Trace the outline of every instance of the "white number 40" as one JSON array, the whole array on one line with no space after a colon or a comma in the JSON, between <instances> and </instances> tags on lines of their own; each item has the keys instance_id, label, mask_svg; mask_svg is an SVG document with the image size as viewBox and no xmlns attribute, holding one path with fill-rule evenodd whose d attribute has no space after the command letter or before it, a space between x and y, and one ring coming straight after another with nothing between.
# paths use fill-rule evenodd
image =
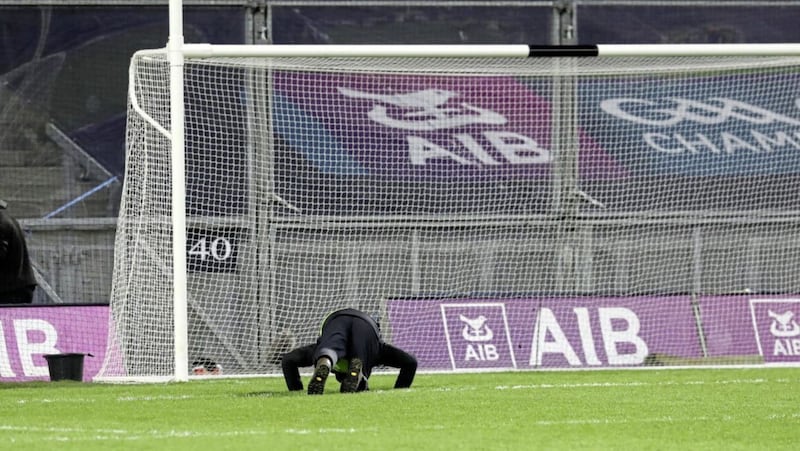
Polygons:
<instances>
[{"instance_id":1,"label":"white number 40","mask_svg":"<svg viewBox=\"0 0 800 451\"><path fill-rule=\"evenodd\" d=\"M229 240L223 237L218 237L212 240L212 239L204 237L199 239L188 252L188 255L198 258L202 261L212 258L217 261L224 261L231 257L232 251L232 246Z\"/></svg>"}]
</instances>

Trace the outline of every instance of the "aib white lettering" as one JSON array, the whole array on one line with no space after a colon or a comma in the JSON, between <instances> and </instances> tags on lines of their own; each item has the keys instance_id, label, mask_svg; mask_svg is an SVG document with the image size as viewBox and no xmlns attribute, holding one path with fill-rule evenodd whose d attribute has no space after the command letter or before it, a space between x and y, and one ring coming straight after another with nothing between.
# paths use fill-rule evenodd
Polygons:
<instances>
[{"instance_id":1,"label":"aib white lettering","mask_svg":"<svg viewBox=\"0 0 800 451\"><path fill-rule=\"evenodd\" d=\"M773 356L800 356L800 339L790 339L781 339L775 340L773 351Z\"/></svg>"},{"instance_id":2,"label":"aib white lettering","mask_svg":"<svg viewBox=\"0 0 800 451\"><path fill-rule=\"evenodd\" d=\"M499 360L499 354L495 345L489 344L468 344L465 353L464 361L495 361Z\"/></svg>"},{"instance_id":3,"label":"aib white lettering","mask_svg":"<svg viewBox=\"0 0 800 451\"><path fill-rule=\"evenodd\" d=\"M10 325L15 337L16 349L9 349L4 327L9 327L8 323L4 324L0 321L0 378L13 378L18 376L12 366L9 352L17 352L23 375L27 377L48 376L48 370L46 366L38 366L34 364L33 355L55 354L59 352L55 347L58 335L54 326L46 321L38 319L15 319Z\"/></svg>"},{"instance_id":4,"label":"aib white lettering","mask_svg":"<svg viewBox=\"0 0 800 451\"><path fill-rule=\"evenodd\" d=\"M552 310L548 308L541 308L534 329L532 348L529 364L533 366L541 366L545 356L553 354L562 356L572 366L590 365L595 366L603 364L598 355L588 308L577 307L573 309L574 318L579 332L580 343L571 343ZM597 315L599 322L603 348L609 365L632 365L642 363L649 352L647 345L639 335L640 323L636 313L626 308L615 307L611 308L597 308ZM633 347L633 353L620 353L619 344L629 344L628 348ZM578 344L584 355L579 356L575 348ZM624 324L623 328L618 326Z\"/></svg>"},{"instance_id":5,"label":"aib white lettering","mask_svg":"<svg viewBox=\"0 0 800 451\"><path fill-rule=\"evenodd\" d=\"M385 127L417 133L452 129L468 126L504 126L509 122L503 114L465 102L455 102L460 94L454 91L433 88L409 92L377 93L361 91L339 86L338 90L343 96L372 102L374 107L366 114L370 120ZM407 135L409 161L412 165L421 166L433 163L452 162L462 165L479 166L490 166L506 164L546 164L550 162L550 152L530 137L509 131L487 130L480 134L490 145L486 149L472 134L454 133L447 145L438 144L416 134Z\"/></svg>"},{"instance_id":6,"label":"aib white lettering","mask_svg":"<svg viewBox=\"0 0 800 451\"><path fill-rule=\"evenodd\" d=\"M514 132L504 131L485 131L481 134L492 145L489 149L483 148L472 135L466 134L457 134L453 136L455 141L462 144L456 148L446 148L421 137L411 135L407 136L409 158L412 165L422 166L433 162L451 161L462 165L485 166L508 164L544 164L549 163L551 159L549 150L539 146L537 142L531 138ZM487 151L491 149L501 156L501 161L494 157Z\"/></svg>"}]
</instances>

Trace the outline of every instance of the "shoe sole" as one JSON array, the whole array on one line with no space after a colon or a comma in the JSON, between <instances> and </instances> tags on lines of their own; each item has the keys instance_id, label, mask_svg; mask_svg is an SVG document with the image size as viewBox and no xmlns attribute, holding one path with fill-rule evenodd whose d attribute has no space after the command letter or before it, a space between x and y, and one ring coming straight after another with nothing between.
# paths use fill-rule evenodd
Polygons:
<instances>
[{"instance_id":1,"label":"shoe sole","mask_svg":"<svg viewBox=\"0 0 800 451\"><path fill-rule=\"evenodd\" d=\"M308 395L322 395L324 392L325 383L330 372L330 368L324 365L319 365L315 370L311 380L308 386Z\"/></svg>"},{"instance_id":2,"label":"shoe sole","mask_svg":"<svg viewBox=\"0 0 800 451\"><path fill-rule=\"evenodd\" d=\"M342 382L342 392L349 393L353 393L357 391L358 387L361 377L363 366L361 360L356 358L351 360L349 368L347 374Z\"/></svg>"}]
</instances>

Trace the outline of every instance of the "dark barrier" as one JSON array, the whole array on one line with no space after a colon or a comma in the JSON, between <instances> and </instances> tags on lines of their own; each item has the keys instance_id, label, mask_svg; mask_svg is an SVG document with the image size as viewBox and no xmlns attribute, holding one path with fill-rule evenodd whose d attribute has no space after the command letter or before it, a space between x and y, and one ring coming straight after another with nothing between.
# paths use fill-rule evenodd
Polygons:
<instances>
[{"instance_id":1,"label":"dark barrier","mask_svg":"<svg viewBox=\"0 0 800 451\"><path fill-rule=\"evenodd\" d=\"M51 381L68 380L83 381L83 366L85 354L79 353L68 353L66 354L54 354L44 355L45 360L47 361L50 378Z\"/></svg>"}]
</instances>

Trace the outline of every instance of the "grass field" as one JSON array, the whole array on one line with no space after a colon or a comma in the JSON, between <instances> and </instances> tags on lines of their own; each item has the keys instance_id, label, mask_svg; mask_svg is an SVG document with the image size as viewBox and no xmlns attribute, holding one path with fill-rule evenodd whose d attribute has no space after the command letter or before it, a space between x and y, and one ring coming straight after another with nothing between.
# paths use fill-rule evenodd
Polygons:
<instances>
[{"instance_id":1,"label":"grass field","mask_svg":"<svg viewBox=\"0 0 800 451\"><path fill-rule=\"evenodd\" d=\"M534 372L418 375L411 390L391 390L395 375L375 375L371 380L372 392L340 395L335 379L328 382L326 394L321 397L286 391L282 378L226 379L166 384L106 384L67 382L12 383L0 385L0 440L3 449L60 450L153 449L164 450L246 450L381 449L402 450L457 449L496 450L511 449L728 450L745 449L792 450L800 448L800 369L773 368L765 369L702 369L638 371Z\"/></svg>"}]
</instances>

